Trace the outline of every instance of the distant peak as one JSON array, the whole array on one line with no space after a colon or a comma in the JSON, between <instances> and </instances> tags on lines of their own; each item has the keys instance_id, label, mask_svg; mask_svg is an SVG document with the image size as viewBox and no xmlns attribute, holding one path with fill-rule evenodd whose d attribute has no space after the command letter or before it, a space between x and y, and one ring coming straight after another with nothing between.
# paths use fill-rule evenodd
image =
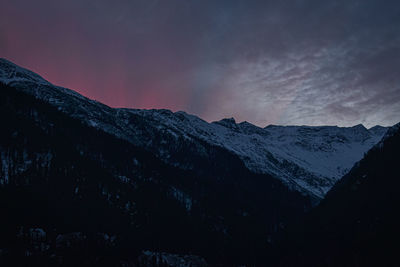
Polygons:
<instances>
[{"instance_id":1,"label":"distant peak","mask_svg":"<svg viewBox=\"0 0 400 267\"><path fill-rule=\"evenodd\" d=\"M362 130L367 130L367 128L362 124L358 124L356 125L350 128L353 128L351 129Z\"/></svg>"},{"instance_id":2,"label":"distant peak","mask_svg":"<svg viewBox=\"0 0 400 267\"><path fill-rule=\"evenodd\" d=\"M284 127L282 126L271 124L270 124L266 126L265 125L264 129L268 129L280 127Z\"/></svg>"},{"instance_id":3,"label":"distant peak","mask_svg":"<svg viewBox=\"0 0 400 267\"><path fill-rule=\"evenodd\" d=\"M236 124L236 122L234 118L232 117L230 118L225 118L221 120L220 121L220 122L224 122Z\"/></svg>"},{"instance_id":4,"label":"distant peak","mask_svg":"<svg viewBox=\"0 0 400 267\"><path fill-rule=\"evenodd\" d=\"M182 110L178 110L180 111L176 111L175 114L179 114L187 116L188 114L188 113Z\"/></svg>"},{"instance_id":5,"label":"distant peak","mask_svg":"<svg viewBox=\"0 0 400 267\"><path fill-rule=\"evenodd\" d=\"M259 127L247 121L242 121L244 122L240 122L239 125L244 126L248 126L255 127L259 128Z\"/></svg>"},{"instance_id":6,"label":"distant peak","mask_svg":"<svg viewBox=\"0 0 400 267\"><path fill-rule=\"evenodd\" d=\"M225 118L219 121L216 121L212 123L218 124L224 126L228 128L237 128L237 125L235 120L232 116L231 118Z\"/></svg>"}]
</instances>

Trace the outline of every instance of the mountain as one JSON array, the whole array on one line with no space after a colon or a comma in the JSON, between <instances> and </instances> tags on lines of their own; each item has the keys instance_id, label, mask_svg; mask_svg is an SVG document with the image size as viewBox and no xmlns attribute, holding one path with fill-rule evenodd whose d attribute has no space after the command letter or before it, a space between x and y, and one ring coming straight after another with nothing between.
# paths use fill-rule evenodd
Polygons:
<instances>
[{"instance_id":1,"label":"mountain","mask_svg":"<svg viewBox=\"0 0 400 267\"><path fill-rule=\"evenodd\" d=\"M368 129L360 125L348 128L328 126L271 126L261 128L246 122L236 123L233 118L210 123L190 114L162 110L115 109L84 97L74 91L53 85L37 75L6 60L0 59L0 175L0 213L4 219L0 231L0 265L33 266L167 266L182 261L188 266L231 266L248 265L265 266L276 253L275 249L289 225L300 225L305 219L310 227L316 225L304 218L339 178L357 162L371 146L384 147L396 130L378 126ZM331 192L318 209L330 198Z\"/></svg>"},{"instance_id":2,"label":"mountain","mask_svg":"<svg viewBox=\"0 0 400 267\"><path fill-rule=\"evenodd\" d=\"M209 123L197 117L181 111L174 113L168 110L113 109L100 103L86 98L71 90L52 85L38 75L20 67L4 59L0 59L0 81L5 84L17 90L31 95L56 107L60 111L73 118L78 119L87 125L105 132L151 152L167 164L187 170L198 168L196 161L191 161L181 155L185 153L195 154L199 158L206 159L210 157L203 145L219 147L238 157L250 171L259 174L268 174L282 181L292 190L296 190L311 197L318 202L334 184L342 176L375 144L381 139L387 129L380 126L367 129L361 125L347 128L332 126L313 127L307 126L269 126L261 128L246 122L236 123L234 119L224 119L217 122Z\"/></svg>"},{"instance_id":3,"label":"mountain","mask_svg":"<svg viewBox=\"0 0 400 267\"><path fill-rule=\"evenodd\" d=\"M400 196L399 192L400 184L399 166L400 152L400 123L390 128L382 140L370 150L362 160L353 167L349 173L336 183L319 206L314 209L299 226L293 228L288 237L292 246L281 251L291 251L292 254L280 255L281 259L288 259L283 265L314 266L398 266L398 257L397 244L400 237L400 216L398 212L400 208Z\"/></svg>"},{"instance_id":4,"label":"mountain","mask_svg":"<svg viewBox=\"0 0 400 267\"><path fill-rule=\"evenodd\" d=\"M213 145L198 138L186 136L176 136L168 143L163 131L154 131L160 123L151 124L143 117L131 115L129 110L113 109L94 101L89 100L71 91L51 85L39 77L8 62L2 61L0 89L0 122L2 126L0 133L0 213L4 219L0 231L0 266L74 266L145 266L161 257L167 262L183 260L194 267L196 262L231 266L246 263L263 262L278 233L290 222L296 222L312 205L310 198L290 189L275 177L250 171L238 156L221 146ZM161 155L163 149L174 152L173 159Z\"/></svg>"}]
</instances>

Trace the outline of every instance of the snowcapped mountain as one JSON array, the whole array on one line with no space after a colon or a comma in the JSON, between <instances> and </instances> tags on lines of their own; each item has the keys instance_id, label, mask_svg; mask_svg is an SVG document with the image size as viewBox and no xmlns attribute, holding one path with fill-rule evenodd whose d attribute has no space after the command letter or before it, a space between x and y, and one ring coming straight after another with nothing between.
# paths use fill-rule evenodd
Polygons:
<instances>
[{"instance_id":1,"label":"snowcapped mountain","mask_svg":"<svg viewBox=\"0 0 400 267\"><path fill-rule=\"evenodd\" d=\"M326 196L316 208L306 216L304 222L293 226L289 242L293 247L285 250L279 260L290 259L284 266L395 266L398 258L397 247L397 241L400 237L398 226L400 222L400 217L398 212L400 208L399 179L400 123L389 129L386 135L378 144L368 151L364 157L328 192Z\"/></svg>"},{"instance_id":2,"label":"snowcapped mountain","mask_svg":"<svg viewBox=\"0 0 400 267\"><path fill-rule=\"evenodd\" d=\"M38 95L31 93L37 88L35 83L22 83L16 87L0 83L0 204L0 214L6 219L0 230L0 262L8 266L25 266L37 256L49 264L37 264L43 266L80 266L83 258L88 260L90 266L148 266L147 260L153 261L155 257L141 257L142 251L153 251L158 260L162 254L165 261L190 260L196 255L215 265L232 266L266 258L264 253L255 252L271 246L277 239L278 234L287 224L297 222L313 204L311 198L291 189L270 175L251 172L239 157L222 147L203 142L200 138L167 135L157 128L160 123L151 123L141 116L104 107L97 103L67 95L54 88L41 87ZM131 129L118 129L125 115L129 124L136 125ZM137 138L127 142L129 135ZM101 117L94 112L103 112ZM98 123L95 116L102 118ZM64 98L56 99L58 94ZM44 97L44 101L35 97Z\"/></svg>"},{"instance_id":3,"label":"snowcapped mountain","mask_svg":"<svg viewBox=\"0 0 400 267\"><path fill-rule=\"evenodd\" d=\"M193 115L180 111L174 113L168 110L115 109L89 99L71 90L53 85L34 73L18 66L4 59L0 59L0 82L49 103L70 116L80 120L86 124L152 152L165 162L183 169L192 169L196 163L177 157L181 152L182 144L190 148L190 153L206 158L209 156L205 145L222 148L239 157L248 169L256 173L271 175L282 181L291 188L312 196L318 199L322 198L338 179L342 177L373 146L380 141L387 129L379 126L368 129L361 125L350 127L322 126L318 127L302 126L269 126L261 128L246 122L236 123L234 119L224 119L220 121L209 123Z\"/></svg>"}]
</instances>

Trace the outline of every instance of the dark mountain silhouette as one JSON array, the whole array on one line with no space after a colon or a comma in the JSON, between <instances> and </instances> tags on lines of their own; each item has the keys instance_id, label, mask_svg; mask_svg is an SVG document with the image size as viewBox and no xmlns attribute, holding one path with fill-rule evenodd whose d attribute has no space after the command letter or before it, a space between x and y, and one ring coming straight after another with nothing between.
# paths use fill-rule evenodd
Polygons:
<instances>
[{"instance_id":1,"label":"dark mountain silhouette","mask_svg":"<svg viewBox=\"0 0 400 267\"><path fill-rule=\"evenodd\" d=\"M270 126L261 128L246 122L236 123L234 119L224 119L218 122L209 123L195 116L179 111L174 113L168 110L147 110L111 108L105 105L87 98L71 90L53 85L34 73L18 66L4 59L0 59L0 79L3 83L49 104L70 117L74 118L91 127L97 129L149 151L165 163L185 170L202 168L197 159L206 159L214 157L205 146L216 147L236 156L250 172L261 174L266 174L280 180L291 189L310 196L317 203L333 185L340 178L374 145L381 139L387 129L383 127L365 128L362 124L351 127L323 126ZM188 153L192 157L185 157Z\"/></svg>"},{"instance_id":2,"label":"dark mountain silhouette","mask_svg":"<svg viewBox=\"0 0 400 267\"><path fill-rule=\"evenodd\" d=\"M167 251L201 255L211 262L257 262L263 259L265 249L276 233L290 221L297 220L311 205L310 199L296 191L292 191L279 180L270 176L251 173L236 156L220 148L203 144L209 158L191 158L201 167L185 170L165 164L151 153L66 115L47 103L2 84L0 88L0 121L3 126L0 135L1 167L0 212L3 218L0 245L2 262L17 264L27 262L54 265L114 264L123 261L134 261L142 250ZM192 154L182 152L186 161ZM44 231L42 239L36 236ZM181 147L183 152L191 147Z\"/></svg>"},{"instance_id":3,"label":"dark mountain silhouette","mask_svg":"<svg viewBox=\"0 0 400 267\"><path fill-rule=\"evenodd\" d=\"M285 258L284 265L309 266L398 266L400 262L398 256L398 241L400 237L399 227L400 223L400 174L399 170L400 148L400 123L391 128L381 142L371 149L361 161L330 190L325 198L305 219L301 224L291 228L284 243L290 246L280 249L290 253L279 256L280 260Z\"/></svg>"},{"instance_id":4,"label":"dark mountain silhouette","mask_svg":"<svg viewBox=\"0 0 400 267\"><path fill-rule=\"evenodd\" d=\"M203 266L276 265L323 264L339 265L378 262L379 254L388 256L385 263L392 263L390 251L394 246L387 238L388 231L396 234L398 190L395 167L399 135L395 127L390 129L378 126L368 129L361 125L347 128L328 126L271 126L260 128L246 122L236 123L233 118L209 123L189 114L164 110L144 110L114 109L84 97L70 90L52 85L36 74L0 58L0 213L3 219L0 229L0 266L180 266ZM330 191L320 205L312 209L339 178L373 146L383 137L387 136Z\"/></svg>"}]
</instances>

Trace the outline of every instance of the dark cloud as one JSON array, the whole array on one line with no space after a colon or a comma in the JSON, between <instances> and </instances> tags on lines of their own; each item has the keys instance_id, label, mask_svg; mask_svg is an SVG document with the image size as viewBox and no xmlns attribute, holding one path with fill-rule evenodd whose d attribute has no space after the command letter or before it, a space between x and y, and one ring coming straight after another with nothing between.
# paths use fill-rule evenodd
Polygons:
<instances>
[{"instance_id":1,"label":"dark cloud","mask_svg":"<svg viewBox=\"0 0 400 267\"><path fill-rule=\"evenodd\" d=\"M360 0L336 0L328 1L312 0L270 1L228 0L112 1L3 0L0 16L0 43L1 55L42 74L52 82L79 90L84 94L114 106L184 110L210 120L233 116L239 121L246 120L262 126L270 123L281 124L322 124L353 125L361 122L368 126L377 124L390 125L400 121L400 5L398 1Z\"/></svg>"}]
</instances>

